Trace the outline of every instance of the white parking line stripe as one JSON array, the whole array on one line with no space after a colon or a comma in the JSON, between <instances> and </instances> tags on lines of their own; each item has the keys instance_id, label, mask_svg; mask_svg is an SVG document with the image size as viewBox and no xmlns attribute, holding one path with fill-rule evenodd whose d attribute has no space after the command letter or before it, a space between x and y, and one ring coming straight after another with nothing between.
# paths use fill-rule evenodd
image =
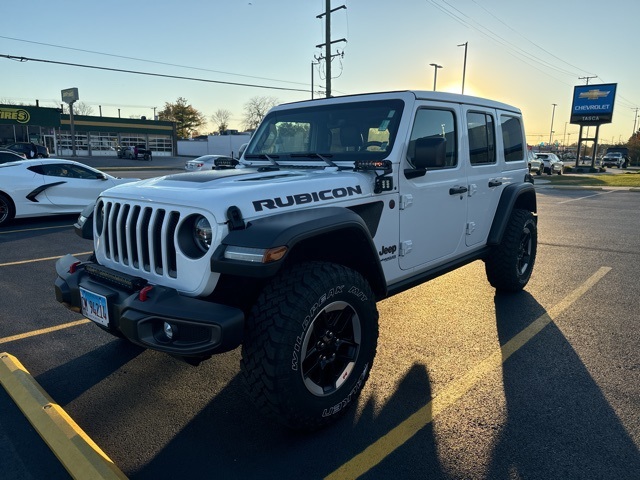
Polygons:
<instances>
[{"instance_id":1,"label":"white parking line stripe","mask_svg":"<svg viewBox=\"0 0 640 480\"><path fill-rule=\"evenodd\" d=\"M609 190L607 191L606 191L586 196L568 200L563 201L558 203L558 205L572 202L584 199L601 195L603 195L615 192L617 190Z\"/></svg>"}]
</instances>

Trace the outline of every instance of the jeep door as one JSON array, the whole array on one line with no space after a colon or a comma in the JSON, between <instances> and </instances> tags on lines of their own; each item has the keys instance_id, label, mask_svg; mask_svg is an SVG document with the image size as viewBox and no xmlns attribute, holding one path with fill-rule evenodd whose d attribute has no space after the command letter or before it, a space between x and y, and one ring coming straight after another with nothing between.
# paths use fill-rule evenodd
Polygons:
<instances>
[{"instance_id":1,"label":"jeep door","mask_svg":"<svg viewBox=\"0 0 640 480\"><path fill-rule=\"evenodd\" d=\"M474 106L464 106L463 112L466 125L468 157L469 161L468 180L469 185L467 222L465 240L467 247L486 241L503 186L504 180L501 174L503 162L499 161L497 152L496 127L496 110Z\"/></svg>"},{"instance_id":2,"label":"jeep door","mask_svg":"<svg viewBox=\"0 0 640 480\"><path fill-rule=\"evenodd\" d=\"M399 267L404 270L420 267L424 267L445 261L464 246L464 235L467 211L467 182L465 166L460 160L460 142L461 114L459 106L441 102L420 102L414 115L412 129L407 142L407 151L399 175L401 209L399 213L400 217L400 246ZM422 175L413 176L406 173L415 168L416 139L444 140L445 155L444 162L435 167L429 167Z\"/></svg>"}]
</instances>

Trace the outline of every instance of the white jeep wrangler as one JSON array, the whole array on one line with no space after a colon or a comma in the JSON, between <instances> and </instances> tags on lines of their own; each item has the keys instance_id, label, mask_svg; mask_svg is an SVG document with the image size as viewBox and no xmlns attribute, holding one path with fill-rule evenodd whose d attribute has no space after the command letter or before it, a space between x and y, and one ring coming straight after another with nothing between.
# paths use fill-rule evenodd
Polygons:
<instances>
[{"instance_id":1,"label":"white jeep wrangler","mask_svg":"<svg viewBox=\"0 0 640 480\"><path fill-rule=\"evenodd\" d=\"M405 91L340 97L282 105L271 109L253 136L241 159L218 164L212 171L177 174L118 186L102 193L93 210L82 214L75 228L80 235L94 240L94 255L84 263L68 254L57 262L56 299L84 315L106 330L144 347L164 352L195 364L215 354L242 346L241 370L250 395L262 411L294 429L314 429L333 422L355 402L371 371L377 347L378 317L376 302L476 260L484 260L488 280L498 291L519 292L530 278L537 254L536 197L526 160L526 143L520 110L505 104L479 98L442 93Z\"/></svg>"}]
</instances>

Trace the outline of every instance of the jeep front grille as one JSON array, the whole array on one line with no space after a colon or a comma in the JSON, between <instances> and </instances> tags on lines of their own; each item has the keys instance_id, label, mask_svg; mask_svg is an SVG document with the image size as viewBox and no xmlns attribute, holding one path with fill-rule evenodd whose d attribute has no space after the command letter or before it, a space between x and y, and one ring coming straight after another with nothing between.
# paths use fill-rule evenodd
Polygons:
<instances>
[{"instance_id":1,"label":"jeep front grille","mask_svg":"<svg viewBox=\"0 0 640 480\"><path fill-rule=\"evenodd\" d=\"M177 278L177 262L174 236L180 217L180 212L176 211L109 201L104 201L104 207L103 231L99 232L104 246L104 254L106 258L115 263L124 266L130 271L136 271L164 277Z\"/></svg>"}]
</instances>

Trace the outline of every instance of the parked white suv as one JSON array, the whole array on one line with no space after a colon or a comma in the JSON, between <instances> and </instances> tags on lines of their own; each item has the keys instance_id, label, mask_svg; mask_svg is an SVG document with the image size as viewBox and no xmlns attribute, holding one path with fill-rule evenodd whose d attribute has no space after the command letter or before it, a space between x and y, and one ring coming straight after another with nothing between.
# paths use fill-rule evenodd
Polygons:
<instances>
[{"instance_id":1,"label":"parked white suv","mask_svg":"<svg viewBox=\"0 0 640 480\"><path fill-rule=\"evenodd\" d=\"M606 154L602 157L601 164L602 167L613 167L622 168L623 164L624 164L625 160L622 154L617 152L611 152Z\"/></svg>"},{"instance_id":2,"label":"parked white suv","mask_svg":"<svg viewBox=\"0 0 640 480\"><path fill-rule=\"evenodd\" d=\"M520 109L499 102L447 93L406 91L330 98L282 105L271 109L253 136L241 159L218 162L215 170L171 175L129 184L103 192L92 211L85 212L76 226L77 233L94 240L95 255L86 263L68 255L57 262L56 298L63 304L83 314L105 330L151 349L162 351L195 364L215 354L242 346L241 372L250 395L262 411L294 429L314 429L333 422L356 401L372 369L378 341L378 301L476 260L484 261L488 280L498 291L520 291L528 282L535 262L537 245L536 194L527 168L526 143Z\"/></svg>"}]
</instances>

